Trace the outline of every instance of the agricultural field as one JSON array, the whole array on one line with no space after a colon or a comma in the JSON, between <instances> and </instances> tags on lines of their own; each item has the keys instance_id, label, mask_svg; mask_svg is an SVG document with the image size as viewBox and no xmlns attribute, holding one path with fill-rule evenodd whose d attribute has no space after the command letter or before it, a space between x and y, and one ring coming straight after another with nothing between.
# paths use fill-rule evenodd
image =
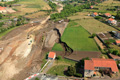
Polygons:
<instances>
[{"instance_id":1,"label":"agricultural field","mask_svg":"<svg viewBox=\"0 0 120 80\"><path fill-rule=\"evenodd\" d=\"M49 5L43 0L21 0L15 4L19 4L22 6L13 6L13 9L15 9L19 11L19 13L12 14L15 16L21 15L25 15L26 13L30 13L40 10L45 9L43 10L47 10L50 9ZM43 13L43 12L42 11L42 13Z\"/></svg>"},{"instance_id":2,"label":"agricultural field","mask_svg":"<svg viewBox=\"0 0 120 80\"><path fill-rule=\"evenodd\" d=\"M88 38L90 37L90 35L83 27L76 25L78 24L73 21L71 21L68 25L63 34L61 38L62 41L66 43L69 47L76 51L98 51L98 48L95 42L92 38ZM60 46L62 45L55 44L55 45L52 50L56 51L60 50L61 51L62 50Z\"/></svg>"},{"instance_id":3,"label":"agricultural field","mask_svg":"<svg viewBox=\"0 0 120 80\"><path fill-rule=\"evenodd\" d=\"M68 17L70 19L76 22L76 24L77 22L79 26L80 25L84 28L90 33L93 34L91 33L96 33L110 31L115 31L117 30L112 27L97 20L90 16L87 16L88 12L80 12L82 13L78 13L72 16Z\"/></svg>"},{"instance_id":4,"label":"agricultural field","mask_svg":"<svg viewBox=\"0 0 120 80\"><path fill-rule=\"evenodd\" d=\"M102 3L100 3L95 6L94 7L94 8L98 8L98 10L94 9L85 9L84 11L90 12L94 12L107 13L105 12L112 14L112 15L116 15L117 11L116 9L116 11L108 10L106 9L114 9L118 7L119 5L120 7L120 1L108 0L106 1L105 1Z\"/></svg>"},{"instance_id":5,"label":"agricultural field","mask_svg":"<svg viewBox=\"0 0 120 80\"><path fill-rule=\"evenodd\" d=\"M97 45L96 44L92 38L88 38L90 37L90 35L83 27L79 26L70 26L72 27L67 27L64 32L62 37L61 38L63 42L67 42L65 43L74 50L77 51L98 51Z\"/></svg>"}]
</instances>

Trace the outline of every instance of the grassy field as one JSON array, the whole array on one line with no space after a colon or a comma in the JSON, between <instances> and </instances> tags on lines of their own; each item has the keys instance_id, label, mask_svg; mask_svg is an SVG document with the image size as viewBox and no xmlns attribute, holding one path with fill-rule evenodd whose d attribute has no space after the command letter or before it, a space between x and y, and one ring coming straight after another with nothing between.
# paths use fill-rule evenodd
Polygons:
<instances>
[{"instance_id":1,"label":"grassy field","mask_svg":"<svg viewBox=\"0 0 120 80\"><path fill-rule=\"evenodd\" d=\"M56 75L65 76L64 72L68 67L68 65L57 65L53 67L46 73L49 74Z\"/></svg>"},{"instance_id":2,"label":"grassy field","mask_svg":"<svg viewBox=\"0 0 120 80\"><path fill-rule=\"evenodd\" d=\"M64 50L61 45L61 44L56 43L53 47L52 50L53 51L64 51Z\"/></svg>"},{"instance_id":3,"label":"grassy field","mask_svg":"<svg viewBox=\"0 0 120 80\"><path fill-rule=\"evenodd\" d=\"M96 44L92 38L88 38L91 36L90 35L83 27L75 25L76 26L71 26L71 28L68 24L68 26L65 30L62 37L61 36L62 41L66 42L68 46L72 48L73 50L78 51L98 51L98 49L96 45Z\"/></svg>"},{"instance_id":4,"label":"grassy field","mask_svg":"<svg viewBox=\"0 0 120 80\"><path fill-rule=\"evenodd\" d=\"M47 74L57 75L55 74L62 76L66 76L65 73L66 69L67 71L68 66L72 66L70 65L75 66L76 62L74 61L72 61L67 59L63 59L61 60L57 60L52 68L48 70Z\"/></svg>"},{"instance_id":5,"label":"grassy field","mask_svg":"<svg viewBox=\"0 0 120 80\"><path fill-rule=\"evenodd\" d=\"M2 33L0 33L0 38L7 34L8 33L18 27L14 27Z\"/></svg>"},{"instance_id":6,"label":"grassy field","mask_svg":"<svg viewBox=\"0 0 120 80\"><path fill-rule=\"evenodd\" d=\"M91 33L105 32L108 31L116 31L116 29L112 28L114 27L108 26L108 25L101 22L97 20L90 16L87 16L88 12L79 12L81 13L77 13L76 15L69 17L68 18L75 21L77 23L79 24L77 25L80 25L85 28L85 29Z\"/></svg>"},{"instance_id":7,"label":"grassy field","mask_svg":"<svg viewBox=\"0 0 120 80\"><path fill-rule=\"evenodd\" d=\"M43 0L21 0L17 3L15 4L21 4L21 6L18 6L12 7L18 10L19 11L21 12L13 14L15 16L21 15L25 15L26 13L30 13L43 9L45 10L50 9L49 5ZM43 13L42 11L41 15Z\"/></svg>"},{"instance_id":8,"label":"grassy field","mask_svg":"<svg viewBox=\"0 0 120 80\"><path fill-rule=\"evenodd\" d=\"M83 11L92 12L96 12L105 13L108 12L106 13L111 13L112 15L116 15L116 12L118 11L110 11L106 9L114 9L115 7L120 5L120 1L108 0L106 1L105 1L101 3L97 4L99 5L94 6L94 8L98 8L98 10L92 9L87 9Z\"/></svg>"}]
</instances>

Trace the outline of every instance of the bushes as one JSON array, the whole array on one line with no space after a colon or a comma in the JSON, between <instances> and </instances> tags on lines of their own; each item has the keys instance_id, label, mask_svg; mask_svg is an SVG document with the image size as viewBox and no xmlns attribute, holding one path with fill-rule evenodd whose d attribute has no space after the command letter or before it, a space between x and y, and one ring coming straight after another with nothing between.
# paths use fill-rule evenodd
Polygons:
<instances>
[{"instance_id":1,"label":"bushes","mask_svg":"<svg viewBox=\"0 0 120 80\"><path fill-rule=\"evenodd\" d=\"M71 66L70 66L68 67L68 71L67 71L70 76L74 76L76 74L76 70L75 67Z\"/></svg>"},{"instance_id":2,"label":"bushes","mask_svg":"<svg viewBox=\"0 0 120 80\"><path fill-rule=\"evenodd\" d=\"M52 9L54 12L56 10L57 6L54 2L53 4L51 1L48 3L49 5Z\"/></svg>"},{"instance_id":3,"label":"bushes","mask_svg":"<svg viewBox=\"0 0 120 80\"><path fill-rule=\"evenodd\" d=\"M99 19L98 20L103 18L99 16L96 16L95 19Z\"/></svg>"},{"instance_id":4,"label":"bushes","mask_svg":"<svg viewBox=\"0 0 120 80\"><path fill-rule=\"evenodd\" d=\"M78 77L82 77L82 74L76 73L75 76Z\"/></svg>"},{"instance_id":5,"label":"bushes","mask_svg":"<svg viewBox=\"0 0 120 80\"><path fill-rule=\"evenodd\" d=\"M96 35L94 32L90 37L90 38L94 38Z\"/></svg>"},{"instance_id":6,"label":"bushes","mask_svg":"<svg viewBox=\"0 0 120 80\"><path fill-rule=\"evenodd\" d=\"M59 56L55 58L58 60L62 60L62 58L63 57Z\"/></svg>"}]
</instances>

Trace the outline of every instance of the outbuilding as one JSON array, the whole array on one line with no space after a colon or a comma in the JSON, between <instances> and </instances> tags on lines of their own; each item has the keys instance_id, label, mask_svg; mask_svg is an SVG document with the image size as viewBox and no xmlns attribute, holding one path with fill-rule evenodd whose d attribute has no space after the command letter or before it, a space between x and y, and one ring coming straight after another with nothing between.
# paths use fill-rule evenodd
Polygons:
<instances>
[{"instance_id":1,"label":"outbuilding","mask_svg":"<svg viewBox=\"0 0 120 80\"><path fill-rule=\"evenodd\" d=\"M56 53L54 52L49 52L48 57L48 59L53 60L56 58Z\"/></svg>"}]
</instances>

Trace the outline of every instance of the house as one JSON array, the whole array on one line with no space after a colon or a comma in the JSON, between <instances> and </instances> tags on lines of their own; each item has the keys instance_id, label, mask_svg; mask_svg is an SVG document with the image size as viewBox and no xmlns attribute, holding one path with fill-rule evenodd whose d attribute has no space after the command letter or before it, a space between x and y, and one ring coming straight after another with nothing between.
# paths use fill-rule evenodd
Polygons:
<instances>
[{"instance_id":1,"label":"house","mask_svg":"<svg viewBox=\"0 0 120 80\"><path fill-rule=\"evenodd\" d=\"M116 44L119 45L120 45L120 40L116 40Z\"/></svg>"},{"instance_id":2,"label":"house","mask_svg":"<svg viewBox=\"0 0 120 80\"><path fill-rule=\"evenodd\" d=\"M109 18L108 21L109 25L110 24L116 25L117 23L117 21L112 18Z\"/></svg>"},{"instance_id":3,"label":"house","mask_svg":"<svg viewBox=\"0 0 120 80\"><path fill-rule=\"evenodd\" d=\"M103 14L107 17L111 17L111 15L112 14L108 13Z\"/></svg>"},{"instance_id":4,"label":"house","mask_svg":"<svg viewBox=\"0 0 120 80\"><path fill-rule=\"evenodd\" d=\"M84 67L84 77L91 77L97 72L100 70L104 70L109 69L112 73L116 73L119 72L118 69L116 62L112 59L107 59L97 58L93 58L90 60L85 60Z\"/></svg>"},{"instance_id":5,"label":"house","mask_svg":"<svg viewBox=\"0 0 120 80\"><path fill-rule=\"evenodd\" d=\"M110 53L109 55L112 59L116 61L120 61L120 57L112 54Z\"/></svg>"},{"instance_id":6,"label":"house","mask_svg":"<svg viewBox=\"0 0 120 80\"><path fill-rule=\"evenodd\" d=\"M56 53L54 52L49 52L48 57L48 59L53 60L56 58Z\"/></svg>"},{"instance_id":7,"label":"house","mask_svg":"<svg viewBox=\"0 0 120 80\"><path fill-rule=\"evenodd\" d=\"M96 12L95 11L92 15L93 17L98 16L98 13Z\"/></svg>"},{"instance_id":8,"label":"house","mask_svg":"<svg viewBox=\"0 0 120 80\"><path fill-rule=\"evenodd\" d=\"M7 11L6 12L6 7L4 7L0 6L0 13L6 13Z\"/></svg>"},{"instance_id":9,"label":"house","mask_svg":"<svg viewBox=\"0 0 120 80\"><path fill-rule=\"evenodd\" d=\"M91 6L90 5L90 9L93 9L95 7Z\"/></svg>"},{"instance_id":10,"label":"house","mask_svg":"<svg viewBox=\"0 0 120 80\"><path fill-rule=\"evenodd\" d=\"M119 40L120 38L120 31L117 31L115 34L115 35Z\"/></svg>"}]
</instances>

